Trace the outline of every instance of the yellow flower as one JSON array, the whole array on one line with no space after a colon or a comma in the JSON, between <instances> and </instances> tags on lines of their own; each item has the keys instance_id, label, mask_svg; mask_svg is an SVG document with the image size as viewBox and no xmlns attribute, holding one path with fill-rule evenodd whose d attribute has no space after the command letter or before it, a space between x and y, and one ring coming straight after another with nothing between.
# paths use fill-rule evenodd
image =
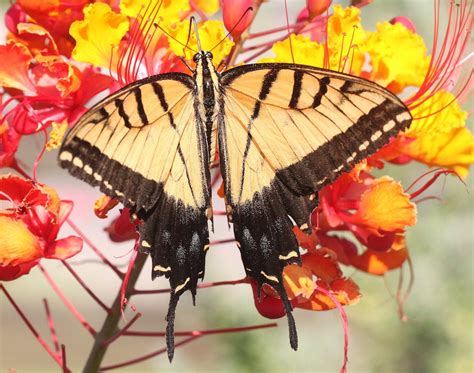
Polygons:
<instances>
[{"instance_id":1,"label":"yellow flower","mask_svg":"<svg viewBox=\"0 0 474 373\"><path fill-rule=\"evenodd\" d=\"M220 42L221 42L216 48L212 50L214 64L218 65L226 55L228 55L234 43L230 39L226 38L225 39L226 33L223 23L217 20L210 20L198 25L199 35L202 49L208 51L215 47ZM170 30L171 35L185 45L189 31L189 21L184 21L177 24L176 27ZM190 48L183 51L184 46L171 38L169 38L170 49L178 56L181 56L188 60L192 60L194 53ZM188 46L197 52L198 48L195 34L191 32L190 38Z\"/></svg>"},{"instance_id":2,"label":"yellow flower","mask_svg":"<svg viewBox=\"0 0 474 373\"><path fill-rule=\"evenodd\" d=\"M212 14L216 13L219 9L220 7L219 0L195 0L194 3L196 7L200 9L207 14L211 15Z\"/></svg>"},{"instance_id":3,"label":"yellow flower","mask_svg":"<svg viewBox=\"0 0 474 373\"><path fill-rule=\"evenodd\" d=\"M61 144L64 134L68 127L67 122L67 120L62 121L61 123L55 122L52 123L52 130L50 134L50 138L46 145L46 149L49 151L53 149L58 149Z\"/></svg>"},{"instance_id":4,"label":"yellow flower","mask_svg":"<svg viewBox=\"0 0 474 373\"><path fill-rule=\"evenodd\" d=\"M422 118L414 121L405 135L414 139L402 147L401 152L418 161L431 166L439 166L455 170L461 176L466 176L470 164L474 163L474 139L471 133L465 126L468 113L462 110L452 94L445 91L439 91L412 111L413 118Z\"/></svg>"},{"instance_id":5,"label":"yellow flower","mask_svg":"<svg viewBox=\"0 0 474 373\"><path fill-rule=\"evenodd\" d=\"M408 29L400 23L392 24L385 22L383 23L377 23L377 32L369 32L365 47L371 59L372 70L370 74L370 79L382 85L387 87L396 93L400 93L406 86L420 86L422 83L429 67L430 59L427 55L427 50L423 40L420 36Z\"/></svg>"},{"instance_id":6,"label":"yellow flower","mask_svg":"<svg viewBox=\"0 0 474 373\"><path fill-rule=\"evenodd\" d=\"M290 45L290 39L291 37L291 46L293 50L293 55L295 63L317 67L323 67L324 57L324 45L311 41L307 36L291 34L290 37L282 41L278 42L273 45L272 50L276 57L272 58L264 58L258 61L261 62L280 62L291 63L293 62Z\"/></svg>"},{"instance_id":7,"label":"yellow flower","mask_svg":"<svg viewBox=\"0 0 474 373\"><path fill-rule=\"evenodd\" d=\"M339 5L335 5L333 14L328 21L328 36L329 58L329 68L333 70L348 72L354 75L359 75L365 60L365 56L361 47L365 43L366 37L366 33L361 24L360 9L355 7L350 7L344 8Z\"/></svg>"},{"instance_id":8,"label":"yellow flower","mask_svg":"<svg viewBox=\"0 0 474 373\"><path fill-rule=\"evenodd\" d=\"M364 42L366 38L365 33L360 23L360 9L353 7L344 9L338 5L334 7L334 14L329 18L328 27L329 38L328 43L329 69L359 75L361 72L365 57L360 47ZM273 45L272 50L275 54L275 58L263 58L257 62L284 62L293 63L292 50L295 63L318 67L324 67L324 55L325 45L321 43L317 43L302 35L290 34L291 44L288 38Z\"/></svg>"},{"instance_id":9,"label":"yellow flower","mask_svg":"<svg viewBox=\"0 0 474 373\"><path fill-rule=\"evenodd\" d=\"M126 16L113 12L109 5L102 3L94 3L84 8L84 20L73 22L70 28L70 34L76 41L76 45L72 53L73 58L79 61L91 63L96 66L109 67L111 61L113 48L117 48L121 40L129 28L129 22Z\"/></svg>"},{"instance_id":10,"label":"yellow flower","mask_svg":"<svg viewBox=\"0 0 474 373\"><path fill-rule=\"evenodd\" d=\"M121 13L130 17L136 18L138 14L143 15L148 6L150 12L155 6L159 7L158 16L164 21L165 25L170 25L180 20L180 16L190 9L188 0L120 0L120 9Z\"/></svg>"}]
</instances>

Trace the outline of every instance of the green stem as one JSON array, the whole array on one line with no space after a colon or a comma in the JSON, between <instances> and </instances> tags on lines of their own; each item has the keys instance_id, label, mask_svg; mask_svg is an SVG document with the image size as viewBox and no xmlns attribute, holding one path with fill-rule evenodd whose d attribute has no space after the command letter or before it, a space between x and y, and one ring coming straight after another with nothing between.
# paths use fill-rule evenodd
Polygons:
<instances>
[{"instance_id":1,"label":"green stem","mask_svg":"<svg viewBox=\"0 0 474 373\"><path fill-rule=\"evenodd\" d=\"M96 335L94 344L90 353L83 371L89 373L98 372L108 348L108 344L104 343L119 331L118 326L121 316L121 299L120 288L111 309L104 322L100 331ZM146 261L147 255L139 253L130 274L129 280L125 291L125 295L127 299L134 288L140 274Z\"/></svg>"}]
</instances>

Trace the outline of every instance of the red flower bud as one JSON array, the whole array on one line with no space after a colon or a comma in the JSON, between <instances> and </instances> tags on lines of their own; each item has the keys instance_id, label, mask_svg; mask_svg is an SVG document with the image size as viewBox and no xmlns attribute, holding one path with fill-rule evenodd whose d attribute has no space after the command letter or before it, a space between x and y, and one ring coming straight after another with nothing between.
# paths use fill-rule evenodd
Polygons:
<instances>
[{"instance_id":1,"label":"red flower bud","mask_svg":"<svg viewBox=\"0 0 474 373\"><path fill-rule=\"evenodd\" d=\"M223 0L222 7L223 18L224 24L227 30L230 31L232 36L234 40L239 40L242 34L249 26L252 20L253 15L251 10L249 11L243 16L247 9L255 4L253 0Z\"/></svg>"},{"instance_id":2,"label":"red flower bud","mask_svg":"<svg viewBox=\"0 0 474 373\"><path fill-rule=\"evenodd\" d=\"M249 282L251 283L254 299L254 303L257 310L261 315L267 318L271 319L275 319L280 318L286 315L285 309L283 303L280 299L267 294L262 287L260 294L260 299L258 292L256 281L252 280Z\"/></svg>"},{"instance_id":3,"label":"red flower bud","mask_svg":"<svg viewBox=\"0 0 474 373\"><path fill-rule=\"evenodd\" d=\"M307 7L309 14L309 19L313 19L313 18L322 14L328 9L332 2L332 0L307 0Z\"/></svg>"},{"instance_id":4,"label":"red flower bud","mask_svg":"<svg viewBox=\"0 0 474 373\"><path fill-rule=\"evenodd\" d=\"M399 23L406 27L408 29L413 32L416 32L416 29L413 23L408 17L402 16L398 16L391 19L390 22L393 25L397 23Z\"/></svg>"}]
</instances>

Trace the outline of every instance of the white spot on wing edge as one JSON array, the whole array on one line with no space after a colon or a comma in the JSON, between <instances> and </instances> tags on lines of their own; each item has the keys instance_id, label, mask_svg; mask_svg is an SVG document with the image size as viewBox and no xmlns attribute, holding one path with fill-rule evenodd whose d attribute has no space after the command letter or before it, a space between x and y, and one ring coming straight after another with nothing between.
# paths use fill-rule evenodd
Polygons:
<instances>
[{"instance_id":1,"label":"white spot on wing edge","mask_svg":"<svg viewBox=\"0 0 474 373\"><path fill-rule=\"evenodd\" d=\"M298 257L298 253L295 251L291 251L291 252L284 256L283 255L279 255L279 259L282 260L287 260L293 257Z\"/></svg>"},{"instance_id":2,"label":"white spot on wing edge","mask_svg":"<svg viewBox=\"0 0 474 373\"><path fill-rule=\"evenodd\" d=\"M376 131L371 137L371 141L374 142L379 139L382 135L382 131Z\"/></svg>"},{"instance_id":3,"label":"white spot on wing edge","mask_svg":"<svg viewBox=\"0 0 474 373\"><path fill-rule=\"evenodd\" d=\"M277 278L274 276L268 275L263 271L259 272L266 278L269 280L273 281L278 283L279 282Z\"/></svg>"},{"instance_id":4,"label":"white spot on wing edge","mask_svg":"<svg viewBox=\"0 0 474 373\"><path fill-rule=\"evenodd\" d=\"M188 276L185 281L180 285L177 286L174 290L175 293L183 289L187 284L190 280L190 279Z\"/></svg>"},{"instance_id":5,"label":"white spot on wing edge","mask_svg":"<svg viewBox=\"0 0 474 373\"><path fill-rule=\"evenodd\" d=\"M62 161L72 161L73 157L72 153L71 153L67 151L64 151L60 154L59 159Z\"/></svg>"},{"instance_id":6,"label":"white spot on wing edge","mask_svg":"<svg viewBox=\"0 0 474 373\"><path fill-rule=\"evenodd\" d=\"M411 116L409 112L406 111L396 116L396 120L399 122L402 122L406 120L410 120L411 118Z\"/></svg>"},{"instance_id":7,"label":"white spot on wing edge","mask_svg":"<svg viewBox=\"0 0 474 373\"><path fill-rule=\"evenodd\" d=\"M389 131L393 128L394 128L396 124L394 120L390 120L389 122L384 125L383 130L384 132L388 132ZM397 115L397 121L398 119L399 115L398 117Z\"/></svg>"},{"instance_id":8,"label":"white spot on wing edge","mask_svg":"<svg viewBox=\"0 0 474 373\"><path fill-rule=\"evenodd\" d=\"M93 178L94 176L94 179L100 182L101 180L102 182L102 176L97 173L94 173Z\"/></svg>"},{"instance_id":9,"label":"white spot on wing edge","mask_svg":"<svg viewBox=\"0 0 474 373\"><path fill-rule=\"evenodd\" d=\"M84 165L81 159L77 157L75 157L72 162L74 166L81 168L84 166Z\"/></svg>"},{"instance_id":10,"label":"white spot on wing edge","mask_svg":"<svg viewBox=\"0 0 474 373\"><path fill-rule=\"evenodd\" d=\"M369 141L366 141L359 146L359 150L362 151L366 149L367 149L367 148L369 145L370 144Z\"/></svg>"},{"instance_id":11,"label":"white spot on wing edge","mask_svg":"<svg viewBox=\"0 0 474 373\"><path fill-rule=\"evenodd\" d=\"M170 267L166 267L166 268L159 265L157 265L154 267L154 271L158 271L165 272L171 271L171 268Z\"/></svg>"},{"instance_id":12,"label":"white spot on wing edge","mask_svg":"<svg viewBox=\"0 0 474 373\"><path fill-rule=\"evenodd\" d=\"M112 186L108 181L104 181L104 186L108 189L112 189Z\"/></svg>"},{"instance_id":13,"label":"white spot on wing edge","mask_svg":"<svg viewBox=\"0 0 474 373\"><path fill-rule=\"evenodd\" d=\"M142 240L141 245L143 247L150 248L151 246L149 242L145 240Z\"/></svg>"},{"instance_id":14,"label":"white spot on wing edge","mask_svg":"<svg viewBox=\"0 0 474 373\"><path fill-rule=\"evenodd\" d=\"M85 165L83 169L85 173L89 174L87 175L92 175L93 171L93 170L89 165Z\"/></svg>"}]
</instances>

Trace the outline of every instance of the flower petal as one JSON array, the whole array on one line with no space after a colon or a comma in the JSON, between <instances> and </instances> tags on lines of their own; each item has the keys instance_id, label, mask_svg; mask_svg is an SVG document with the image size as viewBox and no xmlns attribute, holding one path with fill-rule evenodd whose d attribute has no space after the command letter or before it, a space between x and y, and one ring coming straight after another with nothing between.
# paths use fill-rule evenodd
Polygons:
<instances>
[{"instance_id":1,"label":"flower petal","mask_svg":"<svg viewBox=\"0 0 474 373\"><path fill-rule=\"evenodd\" d=\"M351 265L365 272L375 275L382 275L389 271L400 267L408 259L408 251L405 245L404 236L398 236L391 250L385 251L379 251L368 249L362 254L354 256L350 259Z\"/></svg>"},{"instance_id":2,"label":"flower petal","mask_svg":"<svg viewBox=\"0 0 474 373\"><path fill-rule=\"evenodd\" d=\"M34 95L36 91L35 87L29 76L28 70L33 57L26 47L23 45L14 41L8 41L6 45L0 45L0 86L19 89L23 91L25 94Z\"/></svg>"},{"instance_id":3,"label":"flower petal","mask_svg":"<svg viewBox=\"0 0 474 373\"><path fill-rule=\"evenodd\" d=\"M25 263L14 266L4 266L0 265L0 281L11 281L16 279L23 275L28 274L32 268L38 264L40 260L35 260L30 262Z\"/></svg>"},{"instance_id":4,"label":"flower petal","mask_svg":"<svg viewBox=\"0 0 474 373\"><path fill-rule=\"evenodd\" d=\"M76 41L76 45L72 53L73 58L78 61L87 62L99 67L109 67L111 62L113 46L117 47L125 34L129 28L129 21L125 15L115 13L106 3L94 3L84 8L84 20L73 22L70 29L70 34Z\"/></svg>"},{"instance_id":5,"label":"flower petal","mask_svg":"<svg viewBox=\"0 0 474 373\"><path fill-rule=\"evenodd\" d=\"M410 201L410 196L404 192L401 184L387 176L373 180L369 188L362 194L359 208L353 218L358 220L368 228L375 234L381 230L388 232L402 231L408 226L412 226L416 224L416 205Z\"/></svg>"},{"instance_id":6,"label":"flower petal","mask_svg":"<svg viewBox=\"0 0 474 373\"><path fill-rule=\"evenodd\" d=\"M390 89L395 93L399 93L407 86L420 86L423 82L430 63L430 57L427 56L427 50L422 37L410 30L400 23L392 24L387 22L377 23L377 31L369 34L364 48L369 54L372 67L370 75L370 79Z\"/></svg>"},{"instance_id":7,"label":"flower petal","mask_svg":"<svg viewBox=\"0 0 474 373\"><path fill-rule=\"evenodd\" d=\"M83 242L81 238L74 236L68 236L68 237L57 240L48 246L45 257L47 258L54 259L64 260L70 258L78 253L82 250Z\"/></svg>"},{"instance_id":8,"label":"flower petal","mask_svg":"<svg viewBox=\"0 0 474 373\"><path fill-rule=\"evenodd\" d=\"M289 299L291 300L300 296L309 299L313 293L315 288L315 285L313 280L311 271L305 267L301 267L297 265L292 264L285 266L283 274L284 285Z\"/></svg>"},{"instance_id":9,"label":"flower petal","mask_svg":"<svg viewBox=\"0 0 474 373\"><path fill-rule=\"evenodd\" d=\"M42 245L39 238L32 233L24 222L4 216L0 216L0 224L1 228L0 235L0 265L5 266L15 266L35 260L42 257L43 254Z\"/></svg>"}]
</instances>

